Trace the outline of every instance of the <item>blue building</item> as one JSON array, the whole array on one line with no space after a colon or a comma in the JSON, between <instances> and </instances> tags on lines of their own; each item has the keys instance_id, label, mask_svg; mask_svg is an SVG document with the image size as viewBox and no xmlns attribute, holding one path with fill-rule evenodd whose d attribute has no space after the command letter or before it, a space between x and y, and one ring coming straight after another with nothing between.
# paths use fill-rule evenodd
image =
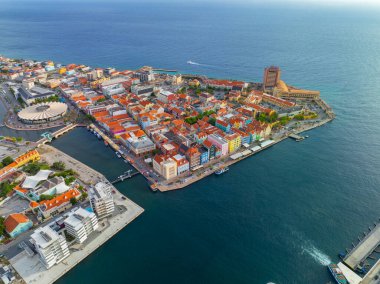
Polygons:
<instances>
[{"instance_id":1,"label":"blue building","mask_svg":"<svg viewBox=\"0 0 380 284\"><path fill-rule=\"evenodd\" d=\"M200 155L201 153L200 158L200 163L201 165L207 163L209 160L209 153L208 149L204 147L200 147L199 149Z\"/></svg>"},{"instance_id":2,"label":"blue building","mask_svg":"<svg viewBox=\"0 0 380 284\"><path fill-rule=\"evenodd\" d=\"M30 229L33 225L32 221L26 216L23 214L19 213L15 213L10 215L5 219L4 224L6 232L13 238L17 237L17 236L26 231Z\"/></svg>"}]
</instances>

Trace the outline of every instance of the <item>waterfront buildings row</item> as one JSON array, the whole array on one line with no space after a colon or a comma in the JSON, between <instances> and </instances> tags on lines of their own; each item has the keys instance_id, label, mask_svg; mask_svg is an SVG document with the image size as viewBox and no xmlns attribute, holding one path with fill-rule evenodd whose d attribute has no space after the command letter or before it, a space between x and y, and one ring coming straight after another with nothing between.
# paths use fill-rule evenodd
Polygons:
<instances>
[{"instance_id":1,"label":"waterfront buildings row","mask_svg":"<svg viewBox=\"0 0 380 284\"><path fill-rule=\"evenodd\" d=\"M113 68L92 68L88 66L72 64L64 66L47 61L34 63L27 61L15 62L6 58L0 58L0 76L23 82L23 88L33 89L33 81L48 87L52 79L60 82L53 89L88 115L111 137L126 148L136 157L152 158L152 168L166 180L206 164L212 160L231 155L237 151L244 145L270 137L274 127L279 127L277 119L285 116L292 117L305 111L304 107L297 104L297 99L319 99L319 92L303 90L289 86L282 81L280 68L272 66L265 69L262 86L240 81L213 79L202 76L190 75L182 76L178 74L172 75L155 73L151 67L143 67L138 70L127 70L119 71ZM41 74L49 74L49 81Z\"/></svg>"}]
</instances>

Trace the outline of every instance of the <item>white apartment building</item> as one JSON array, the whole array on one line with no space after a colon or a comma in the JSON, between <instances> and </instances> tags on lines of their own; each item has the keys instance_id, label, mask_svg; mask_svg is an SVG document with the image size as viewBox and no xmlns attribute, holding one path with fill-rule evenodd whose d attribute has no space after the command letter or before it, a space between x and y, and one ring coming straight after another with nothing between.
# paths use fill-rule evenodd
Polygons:
<instances>
[{"instance_id":1,"label":"white apartment building","mask_svg":"<svg viewBox=\"0 0 380 284\"><path fill-rule=\"evenodd\" d=\"M91 188L89 192L90 196L90 202L93 210L96 214L98 216L98 220L112 214L114 210L114 204L112 194L112 185L104 182L100 182L95 185L95 187Z\"/></svg>"},{"instance_id":2,"label":"white apartment building","mask_svg":"<svg viewBox=\"0 0 380 284\"><path fill-rule=\"evenodd\" d=\"M47 226L36 229L35 231L31 236L30 242L34 245L40 257L40 261L44 264L47 269L60 262L64 259L70 255L67 243L64 236L60 235L55 231L48 226Z\"/></svg>"},{"instance_id":3,"label":"white apartment building","mask_svg":"<svg viewBox=\"0 0 380 284\"><path fill-rule=\"evenodd\" d=\"M67 233L74 237L78 243L83 243L88 237L88 236L98 228L98 220L95 214L86 210L82 208L78 208L70 212L68 217L64 221L65 226Z\"/></svg>"}]
</instances>

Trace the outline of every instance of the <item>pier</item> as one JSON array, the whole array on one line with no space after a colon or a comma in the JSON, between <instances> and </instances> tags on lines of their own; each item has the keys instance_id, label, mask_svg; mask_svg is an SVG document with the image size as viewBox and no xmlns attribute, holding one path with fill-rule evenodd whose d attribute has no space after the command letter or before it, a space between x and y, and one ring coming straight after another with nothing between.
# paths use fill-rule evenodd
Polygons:
<instances>
[{"instance_id":1,"label":"pier","mask_svg":"<svg viewBox=\"0 0 380 284\"><path fill-rule=\"evenodd\" d=\"M300 141L304 140L306 138L304 137L294 133L293 133L289 135L289 137L297 141L297 142Z\"/></svg>"},{"instance_id":2,"label":"pier","mask_svg":"<svg viewBox=\"0 0 380 284\"><path fill-rule=\"evenodd\" d=\"M170 69L158 68L154 68L153 71L160 72L166 72L175 73L179 71L172 69Z\"/></svg>"},{"instance_id":3,"label":"pier","mask_svg":"<svg viewBox=\"0 0 380 284\"><path fill-rule=\"evenodd\" d=\"M136 171L134 172L131 171L133 170L129 170L127 171L123 174L118 177L118 178L111 182L113 184L124 181L126 179L132 178L133 177L139 174L140 174L140 173Z\"/></svg>"},{"instance_id":4,"label":"pier","mask_svg":"<svg viewBox=\"0 0 380 284\"><path fill-rule=\"evenodd\" d=\"M380 244L380 224L377 223L373 229L370 229L370 231L347 255L344 259L344 263L348 265L351 269L355 270L361 267L364 262Z\"/></svg>"}]
</instances>

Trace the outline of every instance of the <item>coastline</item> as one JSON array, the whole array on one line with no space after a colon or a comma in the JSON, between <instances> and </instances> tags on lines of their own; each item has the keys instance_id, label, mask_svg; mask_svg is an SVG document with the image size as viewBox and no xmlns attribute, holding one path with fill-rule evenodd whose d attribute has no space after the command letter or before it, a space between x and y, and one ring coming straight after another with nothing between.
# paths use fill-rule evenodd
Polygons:
<instances>
[{"instance_id":1,"label":"coastline","mask_svg":"<svg viewBox=\"0 0 380 284\"><path fill-rule=\"evenodd\" d=\"M26 283L35 283L50 284L56 281L114 236L144 212L144 209L125 196L113 186L113 198L115 205L115 211L113 215L99 221L104 226L95 232L83 246L78 249L70 248L71 254L61 262L48 269L41 263L38 254L30 256L24 250L13 257L9 259L10 263ZM50 145L42 145L38 148L41 153L42 158L49 163L56 161L63 161L77 172L82 181L89 184L93 184L98 181L104 181L109 182L104 175L94 169L79 161L67 154Z\"/></svg>"},{"instance_id":2,"label":"coastline","mask_svg":"<svg viewBox=\"0 0 380 284\"><path fill-rule=\"evenodd\" d=\"M174 184L172 186L158 185L155 187L161 192L163 192L175 190L184 188L214 173L214 170L207 170L202 174L184 183ZM287 135L272 141L275 141L271 144L247 155L242 157L235 160L230 160L226 162L224 162L223 166L226 167L234 164L237 163L242 160L252 156L276 144L281 142L286 139L289 138L289 134ZM322 126L327 123L332 121L336 117L331 117L314 125L294 131L295 134L299 134L303 132L311 130L318 127Z\"/></svg>"}]
</instances>

